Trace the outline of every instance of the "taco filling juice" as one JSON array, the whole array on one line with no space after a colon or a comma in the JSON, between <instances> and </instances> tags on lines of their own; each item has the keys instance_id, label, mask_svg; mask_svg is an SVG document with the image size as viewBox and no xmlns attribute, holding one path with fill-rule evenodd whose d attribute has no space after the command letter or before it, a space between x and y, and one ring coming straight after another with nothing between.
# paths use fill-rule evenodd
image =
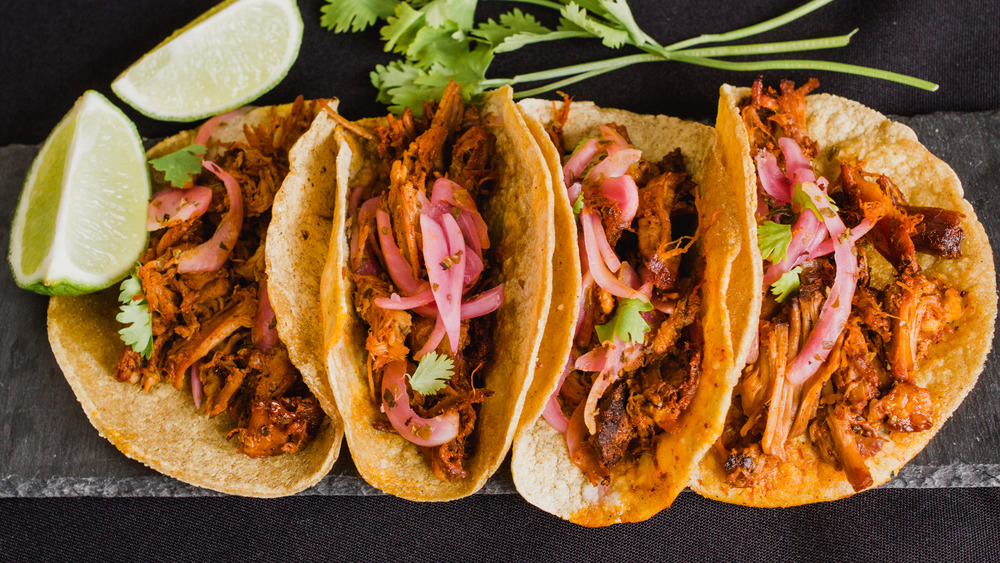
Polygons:
<instances>
[{"instance_id":1,"label":"taco filling juice","mask_svg":"<svg viewBox=\"0 0 1000 563\"><path fill-rule=\"evenodd\" d=\"M371 174L363 175L350 194L350 274L355 287L354 306L367 327L367 370L370 398L385 416L373 423L381 430L394 431L419 446L437 479L450 480L467 476L462 463L473 454L478 404L493 394L485 386L480 371L492 358L493 313L504 301L504 286L490 281L491 241L477 204L494 189L496 140L476 107L463 103L458 84L451 83L438 103L426 106L424 119L416 120L409 109L398 119L390 116L386 124L375 127L371 140L377 140L379 160Z\"/></svg>"},{"instance_id":2,"label":"taco filling juice","mask_svg":"<svg viewBox=\"0 0 1000 563\"><path fill-rule=\"evenodd\" d=\"M754 487L767 480L780 462L789 461L792 443L809 442L821 460L842 470L855 492L875 484L866 460L877 454L894 435L931 429L937 416L931 394L914 377L930 346L951 334L963 316L965 294L936 276L922 273L918 253L946 259L961 257L962 213L939 208L910 206L888 175L867 173L863 162L839 159L839 178L816 177L812 164L820 149L806 134L806 95L819 85L814 78L797 90L790 81L782 81L780 94L758 82L739 107L757 171L756 229L763 262L764 294L758 336L735 392L725 431L715 450L731 487Z\"/></svg>"},{"instance_id":3,"label":"taco filling juice","mask_svg":"<svg viewBox=\"0 0 1000 563\"><path fill-rule=\"evenodd\" d=\"M182 188L167 187L154 194L149 209L150 246L142 256L129 292L122 292L127 307L147 306L152 336L145 346L136 342L123 350L113 373L117 379L138 384L147 391L164 380L181 389L190 381L195 406L211 417L227 412L235 422L228 437L237 439L239 452L255 458L295 452L315 437L326 415L289 359L286 347L277 337L274 312L268 300L264 258L266 233L273 199L288 170L288 149L309 126L315 111L299 97L286 115L273 112L261 124L243 126L244 141L221 142L212 135L221 120L238 118L244 109L209 120L199 131L189 152L183 147L173 155L203 158L203 170Z\"/></svg>"},{"instance_id":4,"label":"taco filling juice","mask_svg":"<svg viewBox=\"0 0 1000 563\"><path fill-rule=\"evenodd\" d=\"M686 252L698 235L697 186L689 179L679 148L655 163L642 158L642 153L631 146L626 128L610 122L599 127L599 135L582 141L563 165L564 181L578 218L583 290L573 347L560 383L542 413L546 421L565 436L570 457L593 484L609 484L619 463L655 452L656 441L675 430L677 421L694 396L701 378L702 340L699 316L700 299L697 282L693 279L694 255ZM559 134L553 134L557 147L563 143ZM566 103L560 118L565 119L570 105Z\"/></svg>"}]
</instances>

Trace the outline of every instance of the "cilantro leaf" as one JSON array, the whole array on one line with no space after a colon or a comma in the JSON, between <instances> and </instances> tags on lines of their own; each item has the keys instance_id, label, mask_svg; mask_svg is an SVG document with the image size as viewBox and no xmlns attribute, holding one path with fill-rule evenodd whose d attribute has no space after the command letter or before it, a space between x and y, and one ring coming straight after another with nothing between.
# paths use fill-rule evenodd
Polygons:
<instances>
[{"instance_id":1,"label":"cilantro leaf","mask_svg":"<svg viewBox=\"0 0 1000 563\"><path fill-rule=\"evenodd\" d=\"M604 9L606 18L618 24L627 31L631 39L631 44L640 47L650 41L648 37L639 27L635 21L629 6L625 0L598 0L600 5Z\"/></svg>"},{"instance_id":2,"label":"cilantro leaf","mask_svg":"<svg viewBox=\"0 0 1000 563\"><path fill-rule=\"evenodd\" d=\"M324 28L332 30L338 34L349 30L354 32L361 31L373 24L379 19L386 19L394 14L398 0L326 0L326 4L321 9L321 24Z\"/></svg>"},{"instance_id":3,"label":"cilantro leaf","mask_svg":"<svg viewBox=\"0 0 1000 563\"><path fill-rule=\"evenodd\" d=\"M424 25L424 14L404 2L400 2L396 7L394 15L387 18L387 24L381 28L380 33L382 39L386 44L384 48L386 52L391 52L405 53L415 38L417 33Z\"/></svg>"},{"instance_id":4,"label":"cilantro leaf","mask_svg":"<svg viewBox=\"0 0 1000 563\"><path fill-rule=\"evenodd\" d=\"M445 27L448 22L454 22L461 31L470 31L473 27L475 11L477 0L433 0L425 5L421 10L425 15L427 23L434 27Z\"/></svg>"},{"instance_id":5,"label":"cilantro leaf","mask_svg":"<svg viewBox=\"0 0 1000 563\"><path fill-rule=\"evenodd\" d=\"M799 273L802 271L802 267L796 267L785 273L776 281L771 286L771 293L776 296L777 303L783 303L791 293L798 289L800 285Z\"/></svg>"},{"instance_id":6,"label":"cilantro leaf","mask_svg":"<svg viewBox=\"0 0 1000 563\"><path fill-rule=\"evenodd\" d=\"M571 2L559 10L564 19L562 19L559 30L568 31L584 30L601 39L603 44L607 47L615 49L619 48L629 40L629 33L601 23L594 19L589 17L586 9L582 8L575 2Z\"/></svg>"},{"instance_id":7,"label":"cilantro leaf","mask_svg":"<svg viewBox=\"0 0 1000 563\"><path fill-rule=\"evenodd\" d=\"M137 300L133 298L141 293L141 282L138 277L137 271L133 271L132 275L123 281L120 288L119 300L122 304L121 311L116 317L118 321L126 326L118 331L123 342L146 359L150 358L153 346L153 335L151 325L151 315L148 309L148 303L146 299Z\"/></svg>"},{"instance_id":8,"label":"cilantro leaf","mask_svg":"<svg viewBox=\"0 0 1000 563\"><path fill-rule=\"evenodd\" d=\"M410 385L413 390L423 395L434 395L444 388L446 382L453 376L454 362L448 355L440 355L435 352L430 352L421 359L416 370L412 375L408 375Z\"/></svg>"},{"instance_id":9,"label":"cilantro leaf","mask_svg":"<svg viewBox=\"0 0 1000 563\"><path fill-rule=\"evenodd\" d=\"M602 342L613 342L615 335L624 342L641 342L645 339L645 335L651 328L641 315L642 312L650 311L654 308L651 303L635 299L626 298L620 301L612 318L608 323L596 326L595 329Z\"/></svg>"},{"instance_id":10,"label":"cilantro leaf","mask_svg":"<svg viewBox=\"0 0 1000 563\"><path fill-rule=\"evenodd\" d=\"M578 217L582 210L584 205L584 199L582 191L577 198L572 207L574 215Z\"/></svg>"},{"instance_id":11,"label":"cilantro leaf","mask_svg":"<svg viewBox=\"0 0 1000 563\"><path fill-rule=\"evenodd\" d=\"M150 160L150 163L154 169L163 172L166 180L175 187L181 188L191 181L192 177L200 173L202 165L202 159L206 151L206 146L198 144L192 144L177 150L162 157Z\"/></svg>"},{"instance_id":12,"label":"cilantro leaf","mask_svg":"<svg viewBox=\"0 0 1000 563\"><path fill-rule=\"evenodd\" d=\"M812 211L821 222L825 218L810 196L802 188L801 183L798 183L793 186L792 202L799 205L803 212L807 209ZM826 197L833 212L837 212L839 208L835 204L831 197L827 193Z\"/></svg>"},{"instance_id":13,"label":"cilantro leaf","mask_svg":"<svg viewBox=\"0 0 1000 563\"><path fill-rule=\"evenodd\" d=\"M787 256L787 250L792 238L791 225L781 224L769 220L757 226L758 246L760 250L762 258L776 264Z\"/></svg>"},{"instance_id":14,"label":"cilantro leaf","mask_svg":"<svg viewBox=\"0 0 1000 563\"><path fill-rule=\"evenodd\" d=\"M532 15L526 14L515 8L510 13L501 14L499 24L490 18L487 22L479 25L471 34L493 45L495 53L510 52L532 43L561 39L566 34L561 32L554 32L538 22Z\"/></svg>"}]
</instances>

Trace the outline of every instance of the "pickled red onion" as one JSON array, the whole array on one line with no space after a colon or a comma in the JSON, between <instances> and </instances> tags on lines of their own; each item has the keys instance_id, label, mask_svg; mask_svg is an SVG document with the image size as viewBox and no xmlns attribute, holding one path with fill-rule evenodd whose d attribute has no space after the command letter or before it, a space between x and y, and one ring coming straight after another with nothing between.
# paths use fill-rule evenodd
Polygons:
<instances>
[{"instance_id":1,"label":"pickled red onion","mask_svg":"<svg viewBox=\"0 0 1000 563\"><path fill-rule=\"evenodd\" d=\"M609 155L591 168L588 172L584 180L584 184L591 185L598 185L605 179L624 175L630 167L641 159L641 151L634 149L623 149Z\"/></svg>"},{"instance_id":2,"label":"pickled red onion","mask_svg":"<svg viewBox=\"0 0 1000 563\"><path fill-rule=\"evenodd\" d=\"M167 188L156 193L150 202L148 208L146 231L153 231L163 228L170 227L201 216L210 206L212 195L211 189L201 186L193 186L186 189Z\"/></svg>"},{"instance_id":3,"label":"pickled red onion","mask_svg":"<svg viewBox=\"0 0 1000 563\"><path fill-rule=\"evenodd\" d=\"M816 184L804 183L802 187L820 211L835 246L836 277L827 298L822 307L819 318L808 339L787 369L786 378L792 383L798 385L809 379L825 361L846 324L851 311L851 306L857 283L856 278L858 263L853 249L854 245L843 222L830 205L825 193Z\"/></svg>"},{"instance_id":4,"label":"pickled red onion","mask_svg":"<svg viewBox=\"0 0 1000 563\"><path fill-rule=\"evenodd\" d=\"M377 298L373 299L373 303L380 308L391 310L404 310L426 305L434 301L433 294L428 284L424 284L425 289L411 296L401 297L398 293L393 293L387 298Z\"/></svg>"},{"instance_id":5,"label":"pickled red onion","mask_svg":"<svg viewBox=\"0 0 1000 563\"><path fill-rule=\"evenodd\" d=\"M243 114L249 111L252 107L244 106L228 112L217 115L207 120L199 129L194 139L193 144L205 146L218 125L230 119Z\"/></svg>"},{"instance_id":6,"label":"pickled red onion","mask_svg":"<svg viewBox=\"0 0 1000 563\"><path fill-rule=\"evenodd\" d=\"M261 280L258 285L258 307L251 333L252 340L258 349L266 352L273 348L278 342L278 335L276 329L276 316L269 299L266 280Z\"/></svg>"},{"instance_id":7,"label":"pickled red onion","mask_svg":"<svg viewBox=\"0 0 1000 563\"><path fill-rule=\"evenodd\" d=\"M427 215L421 214L420 221L423 238L423 253L432 291L454 354L457 350L460 328L461 301L465 262L464 251L465 247L461 232L453 216L447 214L441 215L441 224Z\"/></svg>"},{"instance_id":8,"label":"pickled red onion","mask_svg":"<svg viewBox=\"0 0 1000 563\"><path fill-rule=\"evenodd\" d=\"M816 177L808 160L797 143L793 139L786 137L778 139L778 143L786 162L786 175L791 181L793 185L807 182L816 183Z\"/></svg>"},{"instance_id":9,"label":"pickled red onion","mask_svg":"<svg viewBox=\"0 0 1000 563\"><path fill-rule=\"evenodd\" d=\"M580 215L587 257L587 264L597 284L610 293L618 297L640 299L646 301L649 300L640 292L619 281L608 268L601 256L599 239L604 239L606 245L607 240L600 220L593 211L584 210Z\"/></svg>"},{"instance_id":10,"label":"pickled red onion","mask_svg":"<svg viewBox=\"0 0 1000 563\"><path fill-rule=\"evenodd\" d=\"M573 182L583 171L590 162L601 150L596 139L591 138L575 150L563 167L564 175L564 182L566 186L571 186Z\"/></svg>"},{"instance_id":11,"label":"pickled red onion","mask_svg":"<svg viewBox=\"0 0 1000 563\"><path fill-rule=\"evenodd\" d=\"M424 357L427 354L437 349L437 348L445 334L445 329L444 324L440 315L437 315L434 326L427 340L421 348L414 353L413 358L418 361Z\"/></svg>"},{"instance_id":12,"label":"pickled red onion","mask_svg":"<svg viewBox=\"0 0 1000 563\"><path fill-rule=\"evenodd\" d=\"M763 148L755 158L759 180L764 192L779 202L784 203L790 203L792 200L792 185L778 166L775 156Z\"/></svg>"},{"instance_id":13,"label":"pickled red onion","mask_svg":"<svg viewBox=\"0 0 1000 563\"><path fill-rule=\"evenodd\" d=\"M601 193L616 203L621 213L621 219L623 223L630 223L637 213L639 204L639 195L637 186L633 178L627 175L620 176L604 179L601 183L599 189Z\"/></svg>"},{"instance_id":14,"label":"pickled red onion","mask_svg":"<svg viewBox=\"0 0 1000 563\"><path fill-rule=\"evenodd\" d=\"M200 378L198 364L200 362L194 362L189 369L190 382L191 380L192 397L196 410L200 408L203 398L203 387Z\"/></svg>"},{"instance_id":15,"label":"pickled red onion","mask_svg":"<svg viewBox=\"0 0 1000 563\"><path fill-rule=\"evenodd\" d=\"M228 258L239 237L242 228L243 212L243 202L241 189L235 179L214 162L203 160L201 164L224 182L230 201L230 209L212 237L207 241L198 246L180 253L177 264L178 273L205 272L218 270Z\"/></svg>"},{"instance_id":16,"label":"pickled red onion","mask_svg":"<svg viewBox=\"0 0 1000 563\"><path fill-rule=\"evenodd\" d=\"M563 371L553 392L549 398L542 413L542 417L558 432L564 434L567 432L569 421L563 412L558 401L558 397L562 386L565 380L572 368L573 362L571 357L568 357Z\"/></svg>"},{"instance_id":17,"label":"pickled red onion","mask_svg":"<svg viewBox=\"0 0 1000 563\"><path fill-rule=\"evenodd\" d=\"M413 276L411 265L402 255L393 238L389 216L387 212L381 209L375 210L377 233L387 271L395 284L405 295L411 295L419 293L422 283Z\"/></svg>"},{"instance_id":18,"label":"pickled red onion","mask_svg":"<svg viewBox=\"0 0 1000 563\"><path fill-rule=\"evenodd\" d=\"M406 386L406 364L402 361L392 361L384 367L382 379L382 408L392 425L402 437L420 446L430 447L442 445L454 439L458 435L459 414L453 411L430 419L422 418L412 410ZM386 401L387 396L392 398Z\"/></svg>"}]
</instances>

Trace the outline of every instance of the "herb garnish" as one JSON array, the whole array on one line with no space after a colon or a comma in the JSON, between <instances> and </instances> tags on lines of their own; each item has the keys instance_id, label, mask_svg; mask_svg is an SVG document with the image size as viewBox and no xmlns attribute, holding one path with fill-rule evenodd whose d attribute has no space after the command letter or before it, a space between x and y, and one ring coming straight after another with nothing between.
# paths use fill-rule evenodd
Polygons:
<instances>
[{"instance_id":1,"label":"herb garnish","mask_svg":"<svg viewBox=\"0 0 1000 563\"><path fill-rule=\"evenodd\" d=\"M379 66L370 75L379 93L377 99L398 113L408 106L420 117L424 101L438 98L451 78L462 85L462 95L468 99L484 91L501 86L537 82L542 85L516 93L516 97L533 96L637 63L674 61L730 71L805 70L840 72L892 81L932 91L937 89L937 84L892 72L830 61L781 59L740 62L721 60L732 56L765 55L844 47L857 29L846 35L780 42L693 48L700 45L735 41L779 28L818 9L834 0L813 0L776 18L725 33L702 35L664 46L641 30L625 0L510 0L556 10L562 18L555 29L546 28L533 16L515 8L498 18L475 24L474 16L477 0L326 0L320 24L337 32L360 31L380 20L385 22L380 31L386 50L401 54L404 58ZM642 52L634 54L507 77L486 79L486 74L496 54L509 53L530 44L572 38L595 38L608 48L615 49L628 45Z\"/></svg>"},{"instance_id":2,"label":"herb garnish","mask_svg":"<svg viewBox=\"0 0 1000 563\"><path fill-rule=\"evenodd\" d=\"M148 302L145 298L137 300L133 298L142 292L141 282L138 277L136 268L121 284L118 300L122 303L120 312L115 319L126 326L118 331L123 342L146 359L150 358L153 347L153 337L151 325L151 315L148 308Z\"/></svg>"}]
</instances>

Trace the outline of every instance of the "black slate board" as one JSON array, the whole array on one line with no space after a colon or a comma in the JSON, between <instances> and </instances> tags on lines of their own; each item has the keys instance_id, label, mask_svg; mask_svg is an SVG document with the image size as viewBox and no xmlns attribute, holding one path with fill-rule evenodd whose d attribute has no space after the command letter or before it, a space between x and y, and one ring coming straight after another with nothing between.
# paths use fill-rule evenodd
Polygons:
<instances>
[{"instance_id":1,"label":"black slate board","mask_svg":"<svg viewBox=\"0 0 1000 563\"><path fill-rule=\"evenodd\" d=\"M91 426L60 371L48 345L46 333L46 298L17 289L7 266L0 271L0 497L99 496L209 496L219 494L175 481L123 456ZM885 487L915 488L1000 486L1000 400L1000 363L992 353L977 386L931 443ZM985 226L996 256L1000 247L1000 111L977 113L941 113L897 119L915 129L922 143L956 170L964 185L966 194ZM0 149L0 247L6 251L9 243L9 227L22 183L38 146L11 145ZM331 473L316 486L300 494L359 495L381 494L359 478L345 447ZM509 467L506 463L481 492L488 494L514 493Z\"/></svg>"}]
</instances>

